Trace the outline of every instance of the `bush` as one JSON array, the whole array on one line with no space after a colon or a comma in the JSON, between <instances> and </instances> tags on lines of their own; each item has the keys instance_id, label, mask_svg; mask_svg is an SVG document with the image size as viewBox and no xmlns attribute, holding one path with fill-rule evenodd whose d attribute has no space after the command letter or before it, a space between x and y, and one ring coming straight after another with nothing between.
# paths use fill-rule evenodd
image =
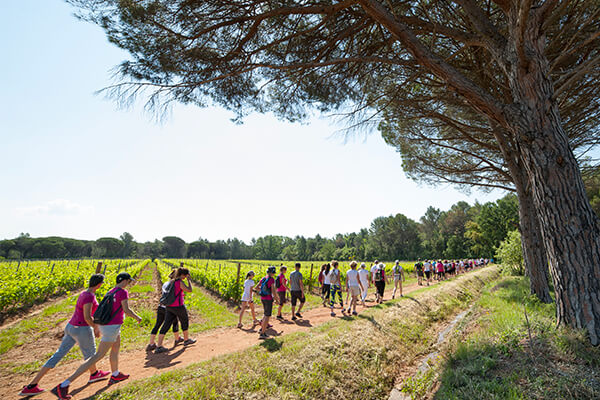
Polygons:
<instances>
[{"instance_id":1,"label":"bush","mask_svg":"<svg viewBox=\"0 0 600 400\"><path fill-rule=\"evenodd\" d=\"M511 273L515 275L524 275L524 266L520 232L517 229L508 233L507 237L500 245L496 252L495 257L501 261L504 266L508 268Z\"/></svg>"}]
</instances>

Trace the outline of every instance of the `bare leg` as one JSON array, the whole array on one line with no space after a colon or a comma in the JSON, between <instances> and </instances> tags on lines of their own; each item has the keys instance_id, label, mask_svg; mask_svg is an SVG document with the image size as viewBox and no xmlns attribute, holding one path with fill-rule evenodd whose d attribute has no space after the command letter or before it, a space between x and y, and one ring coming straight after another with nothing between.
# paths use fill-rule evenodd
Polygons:
<instances>
[{"instance_id":1,"label":"bare leg","mask_svg":"<svg viewBox=\"0 0 600 400\"><path fill-rule=\"evenodd\" d=\"M239 325L243 324L242 323L242 319L246 308L247 302L242 302L241 308L239 316Z\"/></svg>"},{"instance_id":2,"label":"bare leg","mask_svg":"<svg viewBox=\"0 0 600 400\"><path fill-rule=\"evenodd\" d=\"M255 310L254 303L250 303L250 307L252 316L254 322L257 321L256 314Z\"/></svg>"},{"instance_id":3,"label":"bare leg","mask_svg":"<svg viewBox=\"0 0 600 400\"><path fill-rule=\"evenodd\" d=\"M103 342L101 341L98 347L96 354L83 363L79 367L67 380L72 382L80 376L87 370L97 362L102 359L111 348L114 343L108 342Z\"/></svg>"},{"instance_id":4,"label":"bare leg","mask_svg":"<svg viewBox=\"0 0 600 400\"><path fill-rule=\"evenodd\" d=\"M121 339L119 334L119 336L116 342L112 343L111 349L110 352L110 357L109 355L111 370L113 372L118 371L118 359L120 347L120 343Z\"/></svg>"}]
</instances>

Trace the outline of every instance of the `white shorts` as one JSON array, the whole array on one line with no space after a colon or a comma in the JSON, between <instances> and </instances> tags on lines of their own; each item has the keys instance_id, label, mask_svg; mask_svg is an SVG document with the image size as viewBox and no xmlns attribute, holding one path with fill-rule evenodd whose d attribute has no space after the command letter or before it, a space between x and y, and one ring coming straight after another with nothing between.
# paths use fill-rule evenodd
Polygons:
<instances>
[{"instance_id":1,"label":"white shorts","mask_svg":"<svg viewBox=\"0 0 600 400\"><path fill-rule=\"evenodd\" d=\"M395 283L401 280L401 275L394 275L394 281Z\"/></svg>"},{"instance_id":2,"label":"white shorts","mask_svg":"<svg viewBox=\"0 0 600 400\"><path fill-rule=\"evenodd\" d=\"M113 343L117 341L119 337L120 333L121 325L99 325L99 329L101 334L101 342Z\"/></svg>"},{"instance_id":3,"label":"white shorts","mask_svg":"<svg viewBox=\"0 0 600 400\"><path fill-rule=\"evenodd\" d=\"M350 286L349 288L349 292L352 297L357 297L361 295L360 287L358 286Z\"/></svg>"}]
</instances>

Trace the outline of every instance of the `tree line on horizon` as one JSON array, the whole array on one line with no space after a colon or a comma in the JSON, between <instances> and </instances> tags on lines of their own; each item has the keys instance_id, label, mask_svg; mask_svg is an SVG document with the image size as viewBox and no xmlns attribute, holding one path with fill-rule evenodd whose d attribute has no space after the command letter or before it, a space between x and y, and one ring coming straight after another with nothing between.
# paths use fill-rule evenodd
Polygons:
<instances>
[{"instance_id":1,"label":"tree line on horizon","mask_svg":"<svg viewBox=\"0 0 600 400\"><path fill-rule=\"evenodd\" d=\"M113 258L177 258L295 260L304 261L308 260L395 259L411 260L419 258L442 258L455 259L473 257L494 257L496 249L511 231L517 229L519 224L518 203L515 195L510 194L496 201L471 205L463 201L458 202L445 212L430 206L418 222L400 214L375 218L368 229L364 228L357 232L338 234L331 238L322 237L318 234L312 237L297 236L293 237L270 235L254 238L248 244L236 238L224 240L210 241L202 238L189 243L176 236L166 236L161 239L142 243L136 242L131 234L125 232L119 238L105 237L90 241L59 237L32 238L27 234L22 234L17 238L0 241L0 258L14 259Z\"/></svg>"}]
</instances>

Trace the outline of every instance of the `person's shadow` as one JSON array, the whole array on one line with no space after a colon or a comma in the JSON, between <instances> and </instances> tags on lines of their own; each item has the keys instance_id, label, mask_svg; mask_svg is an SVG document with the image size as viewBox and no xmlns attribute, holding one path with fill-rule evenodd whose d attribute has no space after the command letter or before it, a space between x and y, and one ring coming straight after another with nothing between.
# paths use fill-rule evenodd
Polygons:
<instances>
[{"instance_id":1,"label":"person's shadow","mask_svg":"<svg viewBox=\"0 0 600 400\"><path fill-rule=\"evenodd\" d=\"M161 353L157 354L149 351L146 355L146 360L143 368L150 368L161 369L168 368L178 364L182 362L174 360L181 355L185 351L185 347L181 347L176 351L174 353L172 348L169 352Z\"/></svg>"}]
</instances>

